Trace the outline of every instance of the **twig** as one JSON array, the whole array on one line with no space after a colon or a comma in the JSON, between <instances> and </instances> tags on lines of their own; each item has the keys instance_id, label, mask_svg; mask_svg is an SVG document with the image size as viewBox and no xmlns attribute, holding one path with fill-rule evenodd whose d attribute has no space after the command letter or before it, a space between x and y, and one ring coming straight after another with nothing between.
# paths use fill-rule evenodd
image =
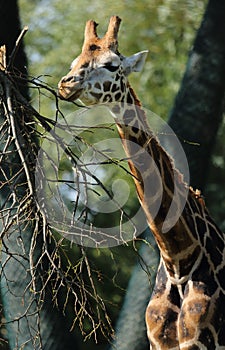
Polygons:
<instances>
[{"instance_id":1,"label":"twig","mask_svg":"<svg viewBox=\"0 0 225 350\"><path fill-rule=\"evenodd\" d=\"M18 50L21 44L22 40L24 36L28 30L28 26L25 26L21 32L17 40L16 41L14 48L10 56L8 65L7 66L7 70L9 71L13 65L14 60Z\"/></svg>"},{"instance_id":2,"label":"twig","mask_svg":"<svg viewBox=\"0 0 225 350\"><path fill-rule=\"evenodd\" d=\"M10 87L7 84L6 86L6 95L8 112L11 126L12 133L15 141L16 148L20 158L22 166L23 166L26 176L29 190L31 197L33 194L33 188L32 181L30 175L29 167L26 162L23 152L22 146L20 145L19 138L17 134L17 129L15 123L13 108L12 104Z\"/></svg>"},{"instance_id":3,"label":"twig","mask_svg":"<svg viewBox=\"0 0 225 350\"><path fill-rule=\"evenodd\" d=\"M4 45L0 47L0 70L4 71L6 68L6 46Z\"/></svg>"}]
</instances>

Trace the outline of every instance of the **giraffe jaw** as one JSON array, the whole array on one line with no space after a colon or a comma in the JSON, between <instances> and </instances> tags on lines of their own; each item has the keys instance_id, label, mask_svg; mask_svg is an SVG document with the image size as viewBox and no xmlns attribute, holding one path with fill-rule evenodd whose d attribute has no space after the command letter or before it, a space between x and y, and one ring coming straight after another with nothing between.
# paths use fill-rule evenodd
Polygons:
<instances>
[{"instance_id":1,"label":"giraffe jaw","mask_svg":"<svg viewBox=\"0 0 225 350\"><path fill-rule=\"evenodd\" d=\"M68 84L62 83L64 82L59 82L58 87L58 95L60 99L65 100L69 102L73 102L79 99L86 105L93 105L98 103L99 101L93 94L88 92L85 87L85 84L81 84L81 82L77 82Z\"/></svg>"}]
</instances>

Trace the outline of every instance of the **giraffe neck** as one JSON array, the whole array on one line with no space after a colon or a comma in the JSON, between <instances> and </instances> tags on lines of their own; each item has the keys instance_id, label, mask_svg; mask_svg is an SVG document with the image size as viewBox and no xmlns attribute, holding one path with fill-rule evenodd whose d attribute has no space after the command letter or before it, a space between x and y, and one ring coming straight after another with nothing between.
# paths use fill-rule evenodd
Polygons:
<instances>
[{"instance_id":1,"label":"giraffe neck","mask_svg":"<svg viewBox=\"0 0 225 350\"><path fill-rule=\"evenodd\" d=\"M197 238L192 235L187 218L188 205L185 206L183 213L180 208L182 200L186 200L187 194L187 202L192 199L195 194L192 190L187 188L180 173L175 168L172 160L160 144L149 127L145 114L138 99L132 88L128 85L126 96L123 102L119 102L111 109L116 119L116 123L123 146L128 159L129 166L134 179L139 200L146 215L147 221L159 247L166 267L171 276L182 280L183 277L188 275L193 267L199 254L199 246ZM170 227L173 220L173 210L175 216L180 209L180 215ZM172 204L174 207L168 218L168 215ZM173 203L174 196L177 197ZM177 192L175 195L175 188Z\"/></svg>"}]
</instances>

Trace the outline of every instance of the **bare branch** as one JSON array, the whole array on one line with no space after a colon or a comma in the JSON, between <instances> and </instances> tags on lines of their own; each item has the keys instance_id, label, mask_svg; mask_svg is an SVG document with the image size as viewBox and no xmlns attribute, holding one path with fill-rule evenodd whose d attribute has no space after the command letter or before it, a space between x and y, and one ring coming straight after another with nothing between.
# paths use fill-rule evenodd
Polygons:
<instances>
[{"instance_id":1,"label":"bare branch","mask_svg":"<svg viewBox=\"0 0 225 350\"><path fill-rule=\"evenodd\" d=\"M17 40L16 41L14 48L10 56L9 62L7 66L7 70L10 71L13 65L15 58L16 55L18 51L19 47L21 44L22 40L24 36L27 32L28 30L28 26L25 26L21 32Z\"/></svg>"}]
</instances>

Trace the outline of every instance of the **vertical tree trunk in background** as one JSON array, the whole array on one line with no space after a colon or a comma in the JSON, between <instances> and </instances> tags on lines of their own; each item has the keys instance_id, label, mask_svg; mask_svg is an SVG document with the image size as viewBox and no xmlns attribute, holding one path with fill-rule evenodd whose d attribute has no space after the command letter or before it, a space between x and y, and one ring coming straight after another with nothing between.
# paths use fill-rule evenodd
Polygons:
<instances>
[{"instance_id":1,"label":"vertical tree trunk in background","mask_svg":"<svg viewBox=\"0 0 225 350\"><path fill-rule=\"evenodd\" d=\"M173 129L180 139L187 156L190 168L191 178L190 182L193 188L204 189L206 183L208 170L213 149L216 140L216 136L222 117L224 105L225 75L225 2L222 0L215 1L211 0L208 4L202 23L199 29L187 64L187 68L179 91L176 98L169 120L169 124Z\"/></svg>"},{"instance_id":2,"label":"vertical tree trunk in background","mask_svg":"<svg viewBox=\"0 0 225 350\"><path fill-rule=\"evenodd\" d=\"M7 56L7 63L9 60L9 58L15 46L15 43L21 31L19 16L18 5L16 0L0 0L0 45L6 45L7 47L6 58ZM24 50L24 46L23 41L19 48L15 59L14 66L15 73L19 76L27 76L27 58ZM20 91L24 97L29 98L29 94L28 87L26 83L21 84L21 83L18 79L16 82Z\"/></svg>"},{"instance_id":3,"label":"vertical tree trunk in background","mask_svg":"<svg viewBox=\"0 0 225 350\"><path fill-rule=\"evenodd\" d=\"M223 105L225 93L225 0L209 0L204 17L195 39L193 47L188 60L185 74L175 101L174 106L169 118L169 124L180 139L188 159L191 179L190 183L192 187L203 190L206 184L208 169L214 145L216 141L216 134L222 119ZM120 350L148 350L149 346L146 335L144 316L146 307L151 293L147 276L137 264L132 274L122 310L119 316L118 322L116 326L117 331L116 333L117 339L113 345ZM149 266L153 266L157 259L152 250L144 244L141 249L141 253ZM154 285L155 274L152 274L152 282Z\"/></svg>"},{"instance_id":4,"label":"vertical tree trunk in background","mask_svg":"<svg viewBox=\"0 0 225 350\"><path fill-rule=\"evenodd\" d=\"M78 345L74 333L70 332L64 316L52 307L51 294L46 293L42 309L40 310L40 302L32 290L31 277L32 272L30 268L31 250L34 228L37 223L34 215L31 222L27 219L22 223L15 223L8 234L3 237L1 257L1 295L4 315L7 322L7 334L10 350L20 349L33 350L38 349L53 350L78 350ZM29 191L29 187L27 183L27 177L24 171L24 166L13 136L9 139L9 133L13 134L12 127L9 123L10 117L14 118L14 124L22 152L25 156L25 162L29 165L30 179L34 182L35 155L38 149L38 144L31 126L27 133L24 128L29 128L29 123L34 121L26 114L21 115L16 99L16 95L5 90L10 90L10 83L4 73L0 71L0 123L1 127L0 134L0 153L1 157L0 172L0 181L1 185L0 196L0 209L6 218L8 212L14 215L24 197ZM6 44L7 62L11 54L21 30L17 0L0 0L0 45ZM27 77L27 60L22 43L18 50L12 69L11 76L18 89L27 100L29 97L28 85L20 77ZM37 240L35 246L34 260L40 256L43 242ZM3 229L4 219L0 216L0 231ZM39 271L41 277L43 271ZM6 112L5 106L9 107Z\"/></svg>"}]
</instances>

